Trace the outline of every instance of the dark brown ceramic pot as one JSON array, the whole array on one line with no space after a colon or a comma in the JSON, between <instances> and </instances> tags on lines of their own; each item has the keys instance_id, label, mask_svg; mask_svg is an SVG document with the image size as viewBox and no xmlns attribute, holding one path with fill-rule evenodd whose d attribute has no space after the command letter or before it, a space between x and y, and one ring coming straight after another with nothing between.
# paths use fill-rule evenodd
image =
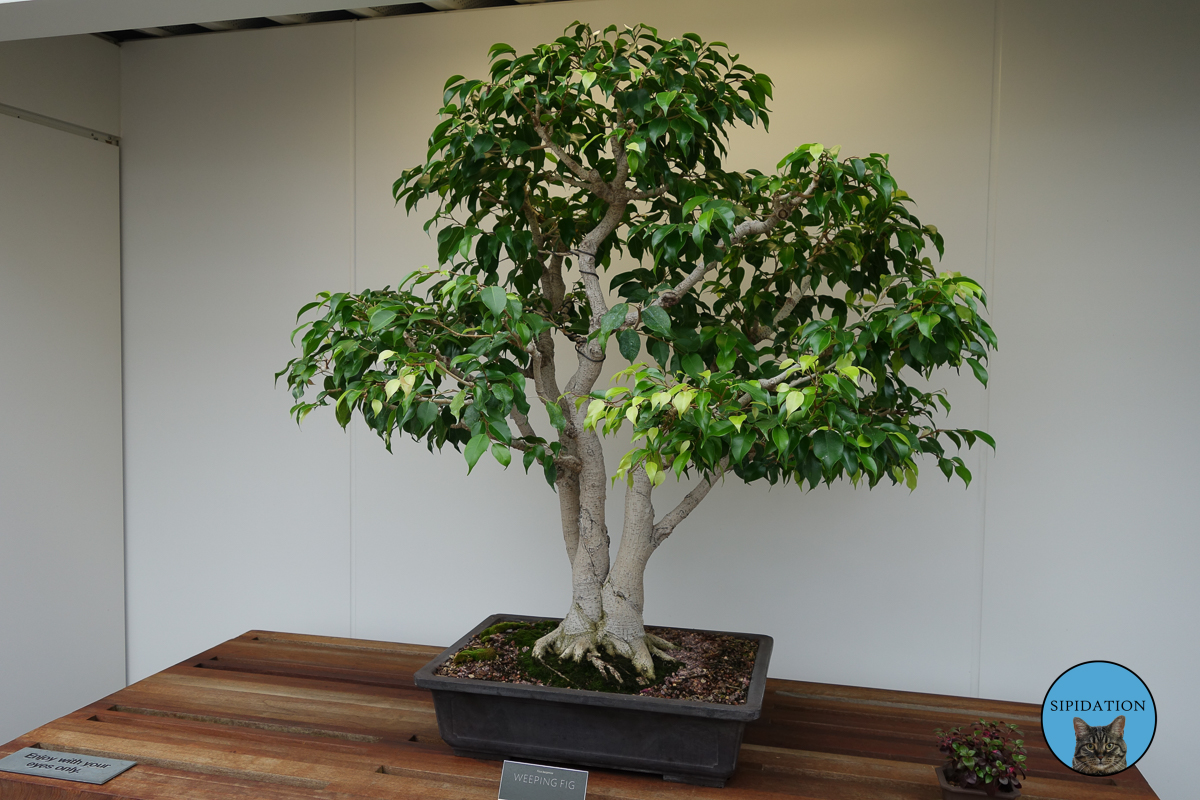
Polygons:
<instances>
[{"instance_id":1,"label":"dark brown ceramic pot","mask_svg":"<svg viewBox=\"0 0 1200 800\"><path fill-rule=\"evenodd\" d=\"M773 640L765 635L719 632L759 642L746 704L738 705L627 695L440 676L435 671L476 634L501 620L536 621L541 618L494 614L415 673L415 684L432 691L441 738L459 755L495 759L539 759L547 762L656 773L671 781L721 787L735 770L745 724L759 718Z\"/></svg>"},{"instance_id":2,"label":"dark brown ceramic pot","mask_svg":"<svg viewBox=\"0 0 1200 800\"><path fill-rule=\"evenodd\" d=\"M942 767L936 767L935 771L941 788L943 800L963 800L992 797L983 789L967 789L951 784L946 778ZM994 798L1017 798L1021 796L1020 788L1009 791L998 791Z\"/></svg>"}]
</instances>

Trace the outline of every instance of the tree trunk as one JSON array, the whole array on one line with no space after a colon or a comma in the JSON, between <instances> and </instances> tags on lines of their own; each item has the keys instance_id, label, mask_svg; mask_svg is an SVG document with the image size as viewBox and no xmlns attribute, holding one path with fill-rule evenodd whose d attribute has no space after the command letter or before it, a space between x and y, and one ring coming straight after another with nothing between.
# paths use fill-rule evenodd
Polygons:
<instances>
[{"instance_id":1,"label":"tree trunk","mask_svg":"<svg viewBox=\"0 0 1200 800\"><path fill-rule=\"evenodd\" d=\"M602 660L601 653L622 655L630 659L639 673L652 678L654 674L653 655L670 659L668 652L675 645L645 632L643 616L643 578L646 565L657 544L654 537L654 509L651 501L652 485L643 468L632 470L633 484L626 493L624 526L621 544L612 570L608 568L608 536L603 524L602 550L600 535L593 536L598 551L592 552L584 544L588 538L584 532L594 522L587 498L590 488L594 498L595 486L585 487L586 466L580 477L580 504L579 545L572 564L573 582L572 606L563 622L535 645L534 656L541 657L549 650L576 661L586 658L602 672L620 680L619 674ZM601 505L605 489L602 480L598 485ZM601 571L601 559L604 577L597 579ZM587 446L581 441L581 451Z\"/></svg>"},{"instance_id":2,"label":"tree trunk","mask_svg":"<svg viewBox=\"0 0 1200 800\"><path fill-rule=\"evenodd\" d=\"M587 656L594 664L598 657L597 642L604 614L601 590L609 574L610 560L610 542L605 519L605 507L607 477L599 434L583 427L586 405L575 415L574 424L578 456L582 465L578 478L578 517L573 526L564 519L564 535L572 568L572 603L562 623L553 631L535 644L534 655L540 659L548 649L557 653L561 657L578 661Z\"/></svg>"},{"instance_id":3,"label":"tree trunk","mask_svg":"<svg viewBox=\"0 0 1200 800\"><path fill-rule=\"evenodd\" d=\"M672 644L645 632L643 616L644 596L644 573L648 560L657 546L654 540L654 511L651 498L653 487L643 468L639 467L632 471L633 481L626 493L624 528L616 560L602 589L603 622L598 641L610 654L616 653L629 658L639 673L648 677L654 676L653 655L670 658L666 651L675 648Z\"/></svg>"},{"instance_id":4,"label":"tree trunk","mask_svg":"<svg viewBox=\"0 0 1200 800\"><path fill-rule=\"evenodd\" d=\"M578 525L564 521L564 535L572 562L572 604L561 625L535 643L533 655L541 659L548 650L577 662L586 657L597 669L621 681L618 672L603 661L600 653L621 654L631 659L640 674L653 677L652 654L664 655L673 645L645 633L642 619L643 573L650 554L663 537L656 537L651 499L652 485L642 468L633 470L633 483L627 496L623 538L612 575L604 505L608 478L598 432L584 428L587 402L572 410L570 432L581 467L578 479ZM608 308L596 268L596 252L603 241L618 227L633 194L624 189L629 170L621 138L613 138L612 145L618 169L612 184L604 184L598 173L585 171L553 146L546 131L538 129L544 143L610 204L603 219L581 241L574 251L591 310L589 332L597 332ZM578 368L563 392L568 402L588 396L600 374L605 355L597 338L577 343Z\"/></svg>"}]
</instances>

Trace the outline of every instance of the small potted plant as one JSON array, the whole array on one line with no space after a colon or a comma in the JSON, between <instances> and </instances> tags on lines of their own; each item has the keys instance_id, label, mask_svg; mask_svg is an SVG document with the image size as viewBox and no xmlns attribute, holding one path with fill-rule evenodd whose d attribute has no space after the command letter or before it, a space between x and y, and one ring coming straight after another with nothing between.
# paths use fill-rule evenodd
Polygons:
<instances>
[{"instance_id":1,"label":"small potted plant","mask_svg":"<svg viewBox=\"0 0 1200 800\"><path fill-rule=\"evenodd\" d=\"M1025 766L1026 754L1021 738L1009 738L1010 734L1017 737L1023 734L1016 725L980 719L972 725L956 727L948 731L936 730L939 750L946 754L946 764L936 769L944 800L975 797L1020 797L1020 779L1026 776Z\"/></svg>"}]
</instances>

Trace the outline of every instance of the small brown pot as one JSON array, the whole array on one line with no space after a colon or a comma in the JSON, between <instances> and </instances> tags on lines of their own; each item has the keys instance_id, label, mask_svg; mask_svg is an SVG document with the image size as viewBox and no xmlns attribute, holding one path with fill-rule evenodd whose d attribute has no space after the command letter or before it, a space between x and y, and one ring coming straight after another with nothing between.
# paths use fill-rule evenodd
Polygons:
<instances>
[{"instance_id":1,"label":"small brown pot","mask_svg":"<svg viewBox=\"0 0 1200 800\"><path fill-rule=\"evenodd\" d=\"M943 800L967 800L971 798L985 798L989 796L985 790L964 788L951 784L946 778L942 767L934 767L942 793ZM1021 796L1021 789L1014 789L1010 792L1000 791L994 797L1001 798L1016 798Z\"/></svg>"}]
</instances>

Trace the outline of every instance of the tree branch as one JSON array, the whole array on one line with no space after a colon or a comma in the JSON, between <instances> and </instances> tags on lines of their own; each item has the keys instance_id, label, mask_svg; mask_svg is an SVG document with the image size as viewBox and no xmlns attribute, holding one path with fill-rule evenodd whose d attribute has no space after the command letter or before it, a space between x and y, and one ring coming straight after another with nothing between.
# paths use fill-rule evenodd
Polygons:
<instances>
[{"instance_id":1,"label":"tree branch","mask_svg":"<svg viewBox=\"0 0 1200 800\"><path fill-rule=\"evenodd\" d=\"M510 412L510 416L514 421L522 436L530 438L540 438L532 427L527 416L521 412L514 406Z\"/></svg>"},{"instance_id":2,"label":"tree branch","mask_svg":"<svg viewBox=\"0 0 1200 800\"><path fill-rule=\"evenodd\" d=\"M768 233L789 217L792 210L811 197L813 193L785 195L775 199L773 213L762 220L746 220L736 226L730 238L730 245L736 245L748 237ZM648 305L669 308L677 304L684 294L689 291L702 281L706 274L716 268L719 262L714 260L699 265L674 287L658 296ZM627 314L624 325L631 327L637 325L640 319L640 311L635 309ZM724 251L726 246L723 242L716 245L717 249Z\"/></svg>"},{"instance_id":3,"label":"tree branch","mask_svg":"<svg viewBox=\"0 0 1200 800\"><path fill-rule=\"evenodd\" d=\"M652 539L652 547L657 548L674 530L700 503L708 494L715 484L724 474L728 467L729 457L725 456L719 463L720 474L706 477L685 496L676 507L666 514L659 522L654 525Z\"/></svg>"},{"instance_id":4,"label":"tree branch","mask_svg":"<svg viewBox=\"0 0 1200 800\"><path fill-rule=\"evenodd\" d=\"M579 248L579 268L591 309L591 319L589 325L589 333L599 329L603 315L609 310L596 268L596 251L600 245L619 225L628 202L623 191L618 191L616 200L611 203L602 221L584 237ZM573 397L579 397L590 392L600 374L604 355L598 339L593 339L577 347L579 367L566 386L566 395Z\"/></svg>"},{"instance_id":5,"label":"tree branch","mask_svg":"<svg viewBox=\"0 0 1200 800\"><path fill-rule=\"evenodd\" d=\"M601 182L601 177L595 170L587 171L559 145L552 140L549 129L541 123L540 117L543 109L540 102L535 104L535 108L532 114L532 125L545 147L549 150L581 180L592 186Z\"/></svg>"}]
</instances>

